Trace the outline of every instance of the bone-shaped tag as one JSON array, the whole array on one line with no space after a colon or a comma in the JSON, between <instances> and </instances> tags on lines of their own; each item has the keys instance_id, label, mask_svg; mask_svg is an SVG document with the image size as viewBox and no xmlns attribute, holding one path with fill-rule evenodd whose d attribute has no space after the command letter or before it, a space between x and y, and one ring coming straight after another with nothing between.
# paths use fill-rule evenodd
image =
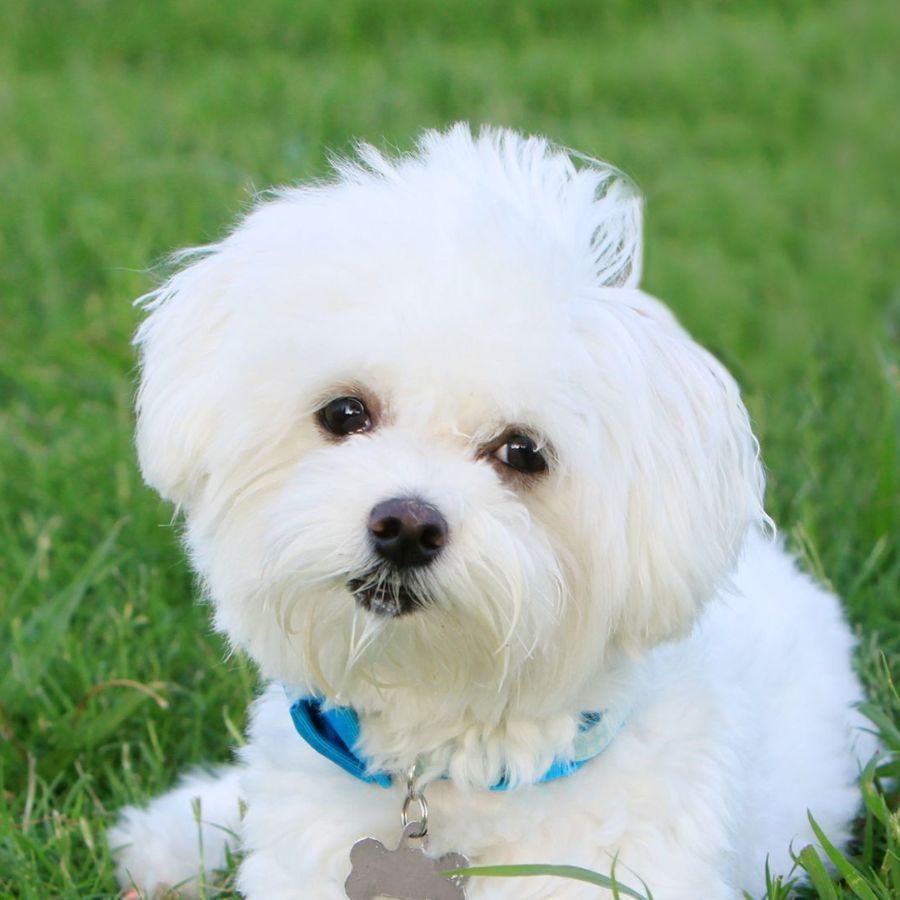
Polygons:
<instances>
[{"instance_id":1,"label":"bone-shaped tag","mask_svg":"<svg viewBox=\"0 0 900 900\"><path fill-rule=\"evenodd\" d=\"M352 870L345 883L345 889L349 900L373 900L382 896L394 900L466 900L465 888L466 876L444 876L441 872L467 867L469 863L465 856L455 852L446 854L436 859L428 858L421 848L409 844L420 824L412 821L405 827L398 848L390 851L378 840L371 838L362 839L353 846L350 855Z\"/></svg>"}]
</instances>

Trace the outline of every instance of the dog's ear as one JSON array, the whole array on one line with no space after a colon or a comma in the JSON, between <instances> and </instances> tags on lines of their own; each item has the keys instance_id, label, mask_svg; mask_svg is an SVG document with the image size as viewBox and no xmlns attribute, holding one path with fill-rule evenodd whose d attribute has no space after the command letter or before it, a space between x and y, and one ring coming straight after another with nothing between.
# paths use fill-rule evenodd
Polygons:
<instances>
[{"instance_id":1,"label":"dog's ear","mask_svg":"<svg viewBox=\"0 0 900 900\"><path fill-rule=\"evenodd\" d=\"M141 375L137 399L137 426L136 441L140 465L145 480L165 498L181 506L188 506L206 478L205 456L213 432L223 389L215 365L216 351L227 315L222 299L228 277L225 255L220 245L182 254L179 261L184 266L160 288L141 301L149 314L137 331L135 343L139 350Z\"/></svg>"},{"instance_id":2,"label":"dog's ear","mask_svg":"<svg viewBox=\"0 0 900 900\"><path fill-rule=\"evenodd\" d=\"M617 368L628 371L628 383L619 387L627 407L617 414L628 423L622 471L629 473L620 516L623 533L620 545L627 560L627 591L616 628L624 643L638 646L684 635L693 624L701 605L727 584L751 526L770 523L762 504L764 481L757 443L737 385L722 364L690 338L664 306L637 292L610 292L615 335L607 335L606 353L619 355ZM608 355L602 363L607 370L612 361ZM616 429L616 418L607 426Z\"/></svg>"}]
</instances>

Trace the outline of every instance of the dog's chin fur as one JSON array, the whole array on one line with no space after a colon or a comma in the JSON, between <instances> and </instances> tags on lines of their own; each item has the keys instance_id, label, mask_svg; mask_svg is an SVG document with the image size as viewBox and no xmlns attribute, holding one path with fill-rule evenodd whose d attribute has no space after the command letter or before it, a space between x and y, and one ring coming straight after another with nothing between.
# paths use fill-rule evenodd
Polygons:
<instances>
[{"instance_id":1,"label":"dog's chin fur","mask_svg":"<svg viewBox=\"0 0 900 900\"><path fill-rule=\"evenodd\" d=\"M516 133L456 127L445 133L426 133L413 155L392 160L363 145L355 162L339 161L333 181L273 193L218 244L182 255L182 269L144 302L148 314L136 337L142 362L137 445L146 480L185 515L187 546L215 609L215 625L255 660L264 676L294 692L315 692L360 712L363 748L375 767L400 772L418 759L452 776L434 816L465 844L461 819L473 813L452 791L463 791L490 824L466 850L484 862L503 862L531 845L506 817L524 815L520 799L486 799L477 791L503 775L529 783L572 744L580 711L619 705L633 710L626 733L641 735L642 697L703 659L695 627L709 600L745 591L753 579L731 586L747 533L766 524L757 447L735 382L719 363L689 338L663 306L640 291L640 201L625 179L608 167ZM247 849L241 881L249 897L339 897L356 818L384 831L372 809L398 799L333 774L285 728L287 702L277 692L261 702L246 760ZM392 497L420 497L446 518L448 542L433 564L400 573L375 558L366 527L373 506ZM564 827L572 813L610 858L658 814L622 811L616 825L584 822L588 801L552 805L550 786L532 789L527 814L536 834ZM324 432L316 410L345 394L366 402L373 428L341 439ZM529 476L505 466L493 451L510 427L536 437L548 462L547 472ZM841 679L833 746L845 747L856 686L847 664L849 640L838 615L833 622ZM693 737L680 720L672 732L716 760L733 752L704 724ZM151 871L138 851L125 851L121 868L152 887L178 875ZM167 818L160 805L156 819L132 810L112 840L123 842ZM665 790L691 792L698 777L686 764L662 782ZM660 766L665 734L651 726L640 758ZM674 674L665 672L663 644L695 648ZM279 827L308 841L291 848L305 863L278 854ZM660 813L678 845L679 809L660 798ZM579 897L578 887L543 886L528 897ZM301 796L291 811L266 806L272 791ZM786 852L791 833L774 828L770 850ZM496 884L472 887L472 897L509 896ZM667 857L661 848L630 859L653 866ZM222 784L195 783L215 807ZM289 887L293 876L319 879L309 892ZM612 750L582 772L614 766ZM683 719L699 716L685 688ZM846 792L847 751L836 786ZM797 808L796 832L802 831L806 808ZM583 852L557 862L586 862Z\"/></svg>"}]
</instances>

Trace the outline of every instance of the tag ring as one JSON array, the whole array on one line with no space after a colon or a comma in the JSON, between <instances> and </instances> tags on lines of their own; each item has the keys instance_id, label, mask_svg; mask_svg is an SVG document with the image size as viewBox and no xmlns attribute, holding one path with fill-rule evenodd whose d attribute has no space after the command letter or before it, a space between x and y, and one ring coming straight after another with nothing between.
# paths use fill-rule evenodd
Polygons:
<instances>
[{"instance_id":1,"label":"tag ring","mask_svg":"<svg viewBox=\"0 0 900 900\"><path fill-rule=\"evenodd\" d=\"M421 838L426 836L428 823L428 807L426 799L420 792L413 795L409 795L405 798L401 812L401 821L404 829L411 823L418 825L419 829L415 832L409 834L409 837L416 838ZM409 815L410 809L413 803L418 803L419 813L417 817L412 820Z\"/></svg>"},{"instance_id":2,"label":"tag ring","mask_svg":"<svg viewBox=\"0 0 900 900\"><path fill-rule=\"evenodd\" d=\"M428 821L428 805L423 792L417 789L415 782L416 767L412 766L409 771L407 779L407 791L401 811L401 823L405 830L410 823L420 826L416 832L411 832L408 836L412 838L422 838L427 835ZM418 805L418 817L411 820L409 813L413 802Z\"/></svg>"}]
</instances>

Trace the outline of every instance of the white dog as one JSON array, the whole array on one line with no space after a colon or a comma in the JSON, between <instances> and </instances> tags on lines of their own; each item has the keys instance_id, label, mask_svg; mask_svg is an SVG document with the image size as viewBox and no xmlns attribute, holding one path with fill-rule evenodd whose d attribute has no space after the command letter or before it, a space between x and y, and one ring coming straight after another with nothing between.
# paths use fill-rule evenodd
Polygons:
<instances>
[{"instance_id":1,"label":"white dog","mask_svg":"<svg viewBox=\"0 0 900 900\"><path fill-rule=\"evenodd\" d=\"M763 893L764 867L789 872L792 852L812 840L808 809L835 842L845 841L857 806L856 775L873 745L853 707L862 694L851 668L852 638L836 599L811 582L767 536L757 444L734 381L661 304L640 292L640 200L610 167L512 132L458 127L423 136L414 155L390 159L363 145L357 162L338 161L334 180L278 192L219 243L184 256L185 266L151 297L137 339L142 361L137 443L145 479L184 513L190 555L214 605L216 626L255 660L270 686L254 705L248 743L236 767L193 776L143 810L129 808L111 834L122 883L152 893L169 884L194 893L201 869L222 866L230 831L240 836L239 889L250 899L344 897L354 843L368 836L397 847L404 802L417 834L429 809L426 855L460 852L473 864L552 863L591 867L659 900L716 900ZM574 880L469 878L468 898L595 898L604 891ZM355 869L347 888L357 898L399 888L352 886L378 874ZM202 860L192 802L196 796L202 809ZM425 900L436 895L416 885L397 895Z\"/></svg>"}]
</instances>

